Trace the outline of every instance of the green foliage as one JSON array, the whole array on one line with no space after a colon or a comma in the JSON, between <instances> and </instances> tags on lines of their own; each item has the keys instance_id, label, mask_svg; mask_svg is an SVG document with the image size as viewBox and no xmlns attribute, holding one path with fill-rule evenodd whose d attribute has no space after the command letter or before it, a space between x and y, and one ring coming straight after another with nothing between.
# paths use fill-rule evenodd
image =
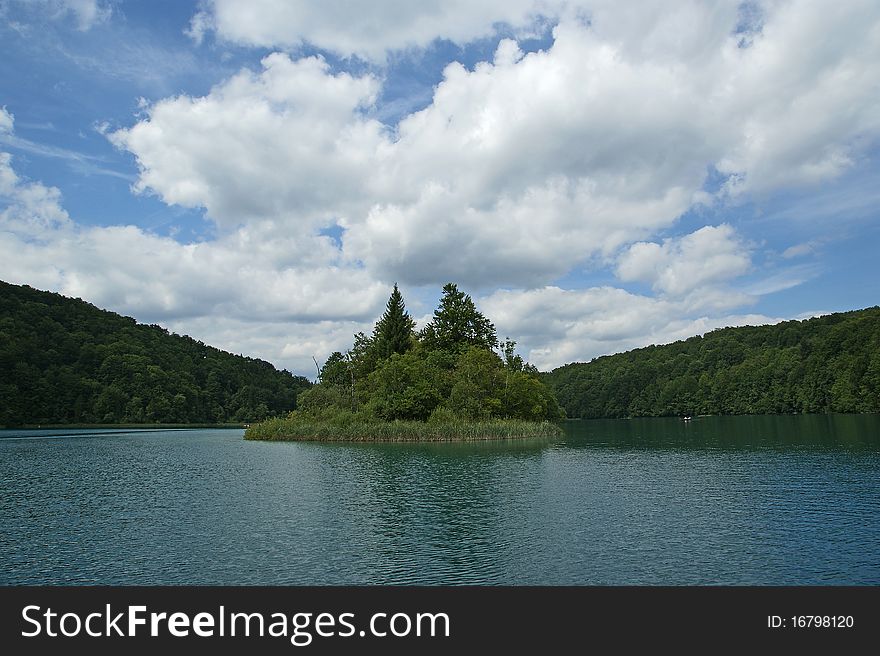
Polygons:
<instances>
[{"instance_id":1,"label":"green foliage","mask_svg":"<svg viewBox=\"0 0 880 656\"><path fill-rule=\"evenodd\" d=\"M368 405L378 417L387 420L405 419L425 421L442 400L443 379L442 372L430 366L427 361L412 353L400 354L394 353L379 366L367 379Z\"/></svg>"},{"instance_id":2,"label":"green foliage","mask_svg":"<svg viewBox=\"0 0 880 656\"><path fill-rule=\"evenodd\" d=\"M344 355L337 351L331 354L321 369L320 374L320 381L325 384L342 386L349 384L350 374L350 370L349 363Z\"/></svg>"},{"instance_id":3,"label":"green foliage","mask_svg":"<svg viewBox=\"0 0 880 656\"><path fill-rule=\"evenodd\" d=\"M537 422L502 419L475 422L452 419L425 422L415 421L378 421L365 418L354 413L343 413L330 420L316 420L296 413L292 418L274 418L262 423L252 425L245 431L245 439L281 441L291 440L314 441L350 441L369 442L373 441L404 442L480 441L498 439L547 438L560 436L561 428L550 422Z\"/></svg>"},{"instance_id":4,"label":"green foliage","mask_svg":"<svg viewBox=\"0 0 880 656\"><path fill-rule=\"evenodd\" d=\"M384 431L385 424L406 425L405 429L389 429L389 439L412 439L413 426L441 426L432 434L438 439L447 434L460 435L469 431L465 426L496 426L490 430L506 434L512 423L494 425L499 419L537 422L565 417L552 391L542 382L536 370L515 353L515 343L508 339L502 346L502 356L491 350L497 343L494 326L476 309L471 298L449 283L444 289L444 296L431 324L417 338L412 331L412 320L405 314L403 299L396 285L372 336L356 333L353 348L344 356L338 352L332 354L322 368L321 383L299 395L299 411L287 423L271 422L267 425L302 439L344 439L341 435L358 436L358 428L372 434ZM272 435L270 428L261 427L250 430L252 436Z\"/></svg>"},{"instance_id":5,"label":"green foliage","mask_svg":"<svg viewBox=\"0 0 880 656\"><path fill-rule=\"evenodd\" d=\"M366 378L376 367L379 361L378 350L373 339L366 336L363 332L359 332L354 335L354 341L352 349L349 350L348 355L350 362L350 370L356 382Z\"/></svg>"},{"instance_id":6,"label":"green foliage","mask_svg":"<svg viewBox=\"0 0 880 656\"><path fill-rule=\"evenodd\" d=\"M505 387L501 397L504 416L535 421L545 419L563 419L567 415L559 404L553 391L541 381L536 373L525 371L512 371L505 377Z\"/></svg>"},{"instance_id":7,"label":"green foliage","mask_svg":"<svg viewBox=\"0 0 880 656\"><path fill-rule=\"evenodd\" d=\"M452 410L442 406L437 406L428 418L428 423L441 424L447 424L452 423L458 420L458 418Z\"/></svg>"},{"instance_id":8,"label":"green foliage","mask_svg":"<svg viewBox=\"0 0 880 656\"><path fill-rule=\"evenodd\" d=\"M415 323L406 311L402 295L395 283L385 311L376 324L373 335L373 340L377 354L380 359L388 358L395 354L402 354L411 348L414 335Z\"/></svg>"},{"instance_id":9,"label":"green foliage","mask_svg":"<svg viewBox=\"0 0 880 656\"><path fill-rule=\"evenodd\" d=\"M652 346L583 363L568 364L545 375L568 415L583 418L713 414L735 414L856 412L880 413L880 307L863 310L829 315L802 321L790 321L768 326L726 328L664 346Z\"/></svg>"},{"instance_id":10,"label":"green foliage","mask_svg":"<svg viewBox=\"0 0 880 656\"><path fill-rule=\"evenodd\" d=\"M460 291L454 283L448 283L443 288L443 292L438 309L434 313L434 318L422 331L421 340L429 350L446 350L460 352L472 346L488 350L496 348L497 338L494 325L478 311L471 297Z\"/></svg>"},{"instance_id":11,"label":"green foliage","mask_svg":"<svg viewBox=\"0 0 880 656\"><path fill-rule=\"evenodd\" d=\"M494 417L503 417L534 421L560 419L565 417L552 390L542 382L534 368L526 365L519 356L511 357L515 344L508 340L508 349L503 360L493 352L473 347L460 356L452 376L452 387L446 407L459 417L470 419L484 419Z\"/></svg>"},{"instance_id":12,"label":"green foliage","mask_svg":"<svg viewBox=\"0 0 880 656\"><path fill-rule=\"evenodd\" d=\"M268 362L229 354L192 339L172 334L158 326L137 324L133 319L98 309L80 300L0 282L0 426L31 424L96 423L201 423L250 422L285 413L295 407L297 394L310 386L307 380L276 369Z\"/></svg>"},{"instance_id":13,"label":"green foliage","mask_svg":"<svg viewBox=\"0 0 880 656\"><path fill-rule=\"evenodd\" d=\"M351 408L351 401L350 396L346 388L342 386L329 384L320 384L312 387L300 393L297 398L297 408L299 412L315 417L329 416L340 410L345 410Z\"/></svg>"},{"instance_id":14,"label":"green foliage","mask_svg":"<svg viewBox=\"0 0 880 656\"><path fill-rule=\"evenodd\" d=\"M494 352L472 346L459 357L452 379L453 382L448 405L458 416L469 419L484 419L500 416L502 409L501 395L504 385L504 375L502 361Z\"/></svg>"}]
</instances>

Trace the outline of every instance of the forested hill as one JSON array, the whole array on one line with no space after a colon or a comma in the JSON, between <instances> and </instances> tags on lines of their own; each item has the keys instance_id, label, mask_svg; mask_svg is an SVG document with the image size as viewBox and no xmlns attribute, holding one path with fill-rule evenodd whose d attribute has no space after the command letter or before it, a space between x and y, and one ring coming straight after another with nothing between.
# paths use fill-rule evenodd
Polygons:
<instances>
[{"instance_id":1,"label":"forested hill","mask_svg":"<svg viewBox=\"0 0 880 656\"><path fill-rule=\"evenodd\" d=\"M582 363L568 364L545 375L568 416L581 418L727 414L859 412L880 412L880 306L863 310L833 314L802 321L789 321L774 325L722 329L671 344L643 348Z\"/></svg>"},{"instance_id":2,"label":"forested hill","mask_svg":"<svg viewBox=\"0 0 880 656\"><path fill-rule=\"evenodd\" d=\"M138 324L134 319L99 309L83 301L0 281L0 426L64 423L199 423L248 422L293 410L297 394L311 385L306 379L274 368L270 363L227 353L190 338L170 333L159 326Z\"/></svg>"}]
</instances>

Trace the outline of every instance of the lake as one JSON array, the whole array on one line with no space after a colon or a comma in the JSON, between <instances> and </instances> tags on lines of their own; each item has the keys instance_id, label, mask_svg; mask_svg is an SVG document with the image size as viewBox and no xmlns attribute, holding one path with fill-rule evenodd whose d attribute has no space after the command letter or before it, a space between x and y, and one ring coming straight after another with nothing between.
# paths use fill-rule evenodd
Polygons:
<instances>
[{"instance_id":1,"label":"lake","mask_svg":"<svg viewBox=\"0 0 880 656\"><path fill-rule=\"evenodd\" d=\"M0 584L615 584L880 584L880 415L830 416L726 417L565 422L565 436L553 440L450 444L340 444L245 442L240 429L0 431Z\"/></svg>"}]
</instances>

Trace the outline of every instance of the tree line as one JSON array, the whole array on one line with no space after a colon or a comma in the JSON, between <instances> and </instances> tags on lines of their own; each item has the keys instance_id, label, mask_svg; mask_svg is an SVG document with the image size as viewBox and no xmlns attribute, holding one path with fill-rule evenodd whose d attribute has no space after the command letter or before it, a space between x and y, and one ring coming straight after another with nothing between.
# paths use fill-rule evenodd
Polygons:
<instances>
[{"instance_id":1,"label":"tree line","mask_svg":"<svg viewBox=\"0 0 880 656\"><path fill-rule=\"evenodd\" d=\"M443 287L442 297L431 321L420 331L415 331L415 323L406 310L402 295L395 283L383 314L376 322L372 334L356 333L350 350L331 354L320 370L319 383L299 395L298 413L318 418L338 419L340 414L362 420L475 421L501 418L534 421L564 417L553 391L543 383L537 370L515 353L515 341L499 341L493 323L478 311L471 297L450 283Z\"/></svg>"},{"instance_id":2,"label":"tree line","mask_svg":"<svg viewBox=\"0 0 880 656\"><path fill-rule=\"evenodd\" d=\"M306 378L275 369L269 362L227 353L185 336L173 335L160 326L138 324L134 319L103 310L81 300L0 281L0 426L31 424L96 423L204 423L249 422L287 413L295 407L297 395L311 384Z\"/></svg>"},{"instance_id":3,"label":"tree line","mask_svg":"<svg viewBox=\"0 0 880 656\"><path fill-rule=\"evenodd\" d=\"M832 314L801 321L788 321L773 325L726 328L663 346L651 346L619 354L597 358L588 363L571 363L544 375L569 417L607 418L715 414L824 413L880 413L880 306L862 310Z\"/></svg>"}]
</instances>

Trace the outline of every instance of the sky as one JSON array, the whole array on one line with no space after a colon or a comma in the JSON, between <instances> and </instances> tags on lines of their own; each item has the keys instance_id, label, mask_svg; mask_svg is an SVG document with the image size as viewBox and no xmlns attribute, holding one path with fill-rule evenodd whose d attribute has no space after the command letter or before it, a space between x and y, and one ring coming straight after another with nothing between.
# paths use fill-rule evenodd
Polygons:
<instances>
[{"instance_id":1,"label":"sky","mask_svg":"<svg viewBox=\"0 0 880 656\"><path fill-rule=\"evenodd\" d=\"M878 305L880 291L880 4L874 0L806 1L428 0L416 3L397 0L300 2L283 0L0 0L0 280L62 293L309 377L332 351L348 349L355 331L370 332L396 281L417 324L429 321L444 282L457 282L525 358L543 370L649 344L666 343L726 326L768 323Z\"/></svg>"}]
</instances>

